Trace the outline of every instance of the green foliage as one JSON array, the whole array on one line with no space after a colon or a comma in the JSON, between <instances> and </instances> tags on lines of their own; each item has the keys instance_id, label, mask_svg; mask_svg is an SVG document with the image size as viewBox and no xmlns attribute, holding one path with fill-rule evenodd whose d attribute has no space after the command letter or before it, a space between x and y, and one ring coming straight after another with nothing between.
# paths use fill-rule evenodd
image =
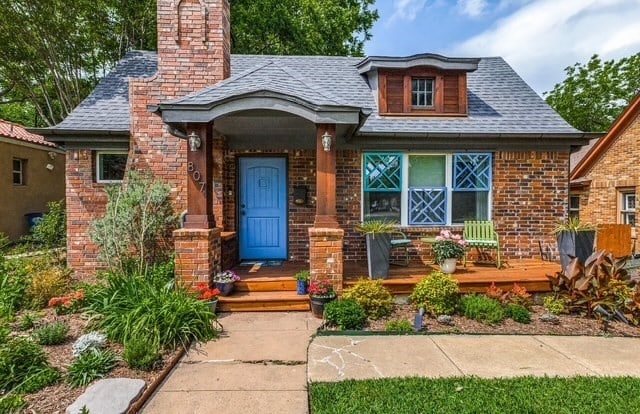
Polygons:
<instances>
[{"instance_id":1,"label":"green foliage","mask_svg":"<svg viewBox=\"0 0 640 414\"><path fill-rule=\"evenodd\" d=\"M553 90L544 94L548 104L553 108L575 128L585 131L606 131L624 108L628 106L640 88L640 53L617 60L602 61L598 55L593 55L587 64L577 63L564 69L567 76L563 83L556 84Z\"/></svg>"},{"instance_id":2,"label":"green foliage","mask_svg":"<svg viewBox=\"0 0 640 414\"><path fill-rule=\"evenodd\" d=\"M594 253L588 258L583 266L576 257L571 260L564 273L559 272L552 276L548 276L551 282L554 292L563 299L569 311L586 313L590 315L597 306L601 306L609 312L621 311L636 323L640 323L640 302L635 300L633 285L625 268L625 259L616 259L613 255L603 250Z\"/></svg>"},{"instance_id":3,"label":"green foliage","mask_svg":"<svg viewBox=\"0 0 640 414\"><path fill-rule=\"evenodd\" d=\"M407 320L392 320L387 322L385 328L385 332L401 333L400 334L413 332L413 326L411 322Z\"/></svg>"},{"instance_id":4,"label":"green foliage","mask_svg":"<svg viewBox=\"0 0 640 414\"><path fill-rule=\"evenodd\" d=\"M177 224L177 218L170 200L170 190L169 186L153 179L149 174L141 174L131 170L127 177L126 187L118 186L106 186L108 199L105 216L93 222L90 236L99 248L100 258L113 270L125 272L132 263L137 265L136 273L144 274L147 266L167 261L170 256L172 248L168 241Z\"/></svg>"},{"instance_id":5,"label":"green foliage","mask_svg":"<svg viewBox=\"0 0 640 414\"><path fill-rule=\"evenodd\" d=\"M153 342L162 347L175 348L179 346L187 347L191 341L206 341L215 337L217 333L213 326L214 315L207 303L196 299L190 291L180 286L175 287L173 281L163 277L151 276L128 275L117 273L107 273L105 284L95 290L87 299L87 309L93 320L93 328L103 330L109 339L122 343L127 343L133 338L145 335Z\"/></svg>"},{"instance_id":6,"label":"green foliage","mask_svg":"<svg viewBox=\"0 0 640 414\"><path fill-rule=\"evenodd\" d=\"M330 302L325 305L325 309L324 316L326 321L331 325L337 326L342 330L348 329L349 330L361 329L366 321L367 316L365 311L362 306L358 304L355 300L349 299L345 299L341 300L335 300Z\"/></svg>"},{"instance_id":7,"label":"green foliage","mask_svg":"<svg viewBox=\"0 0 640 414\"><path fill-rule=\"evenodd\" d=\"M546 296L543 300L543 305L546 310L550 313L557 315L564 313L566 311L564 298L557 298L553 296Z\"/></svg>"},{"instance_id":8,"label":"green foliage","mask_svg":"<svg viewBox=\"0 0 640 414\"><path fill-rule=\"evenodd\" d=\"M583 222L577 217L571 217L566 220L558 222L556 226L553 231L554 234L558 234L565 231L576 232L587 231L591 231L595 230L595 226L589 223Z\"/></svg>"},{"instance_id":9,"label":"green foliage","mask_svg":"<svg viewBox=\"0 0 640 414\"><path fill-rule=\"evenodd\" d=\"M461 308L464 316L486 324L492 325L503 321L505 317L505 313L503 308L499 301L496 300L483 295L471 294L464 296L461 300Z\"/></svg>"},{"instance_id":10,"label":"green foliage","mask_svg":"<svg viewBox=\"0 0 640 414\"><path fill-rule=\"evenodd\" d=\"M0 255L0 319L7 318L12 318L15 313L23 306L26 292L30 282L29 276L27 270L22 261L14 260L5 260Z\"/></svg>"},{"instance_id":11,"label":"green foliage","mask_svg":"<svg viewBox=\"0 0 640 414\"><path fill-rule=\"evenodd\" d=\"M39 328L34 331L34 336L37 342L41 345L58 345L64 343L66 339L69 329L68 325L62 322L56 322L51 324L45 325Z\"/></svg>"},{"instance_id":12,"label":"green foliage","mask_svg":"<svg viewBox=\"0 0 640 414\"><path fill-rule=\"evenodd\" d=\"M361 279L351 288L344 291L343 295L344 299L350 299L356 301L365 311L369 318L376 319L389 315L393 309L394 300L389 290L385 288L380 280L375 280Z\"/></svg>"},{"instance_id":13,"label":"green foliage","mask_svg":"<svg viewBox=\"0 0 640 414\"><path fill-rule=\"evenodd\" d=\"M450 315L454 313L456 305L458 301L458 281L450 275L444 273L439 271L435 271L417 283L410 297L411 300L417 309L424 308L426 312L434 316L445 314Z\"/></svg>"},{"instance_id":14,"label":"green foliage","mask_svg":"<svg viewBox=\"0 0 640 414\"><path fill-rule=\"evenodd\" d=\"M35 327L35 323L42 317L36 313L31 312L27 312L22 315L18 321L17 328L21 331L26 331Z\"/></svg>"},{"instance_id":15,"label":"green foliage","mask_svg":"<svg viewBox=\"0 0 640 414\"><path fill-rule=\"evenodd\" d=\"M131 339L126 343L123 355L123 359L130 368L146 371L150 371L154 369L160 360L161 357L158 345L143 336L141 337L135 337Z\"/></svg>"},{"instance_id":16,"label":"green foliage","mask_svg":"<svg viewBox=\"0 0 640 414\"><path fill-rule=\"evenodd\" d=\"M0 413L5 413L9 414L14 413L19 413L23 412L23 408L26 407L27 403L22 396L18 394L12 393L13 394L4 395L0 397Z\"/></svg>"},{"instance_id":17,"label":"green foliage","mask_svg":"<svg viewBox=\"0 0 640 414\"><path fill-rule=\"evenodd\" d=\"M486 379L471 376L448 378L391 378L364 380L350 380L335 382L313 382L309 384L309 396L311 413L318 414L377 413L410 414L423 413L456 414L468 413L531 414L551 413L558 414L581 413L601 413L622 414L640 412L640 379L629 377L573 377L569 378L547 377L529 377Z\"/></svg>"},{"instance_id":18,"label":"green foliage","mask_svg":"<svg viewBox=\"0 0 640 414\"><path fill-rule=\"evenodd\" d=\"M370 235L392 233L396 231L397 223L393 221L381 220L368 220L356 226L356 230L363 234L372 234Z\"/></svg>"},{"instance_id":19,"label":"green foliage","mask_svg":"<svg viewBox=\"0 0 640 414\"><path fill-rule=\"evenodd\" d=\"M35 392L55 382L59 379L59 372L48 365L47 358L41 346L26 338L14 338L0 345L0 390L10 390L27 393Z\"/></svg>"},{"instance_id":20,"label":"green foliage","mask_svg":"<svg viewBox=\"0 0 640 414\"><path fill-rule=\"evenodd\" d=\"M308 270L302 270L298 272L294 275L294 279L303 281L308 282L310 277L310 271Z\"/></svg>"},{"instance_id":21,"label":"green foliage","mask_svg":"<svg viewBox=\"0 0 640 414\"><path fill-rule=\"evenodd\" d=\"M40 222L32 228L29 239L35 243L49 249L66 246L66 210L64 200L54 202L49 202L48 205L49 212L45 214Z\"/></svg>"},{"instance_id":22,"label":"green foliage","mask_svg":"<svg viewBox=\"0 0 640 414\"><path fill-rule=\"evenodd\" d=\"M68 289L70 282L70 272L66 269L46 264L40 264L35 267L31 276L31 282L27 291L27 295L29 299L31 306L37 308L44 308L52 298L63 295Z\"/></svg>"},{"instance_id":23,"label":"green foliage","mask_svg":"<svg viewBox=\"0 0 640 414\"><path fill-rule=\"evenodd\" d=\"M531 312L525 307L519 304L513 303L509 303L505 308L505 313L504 311L506 317L510 318L516 322L524 324L529 324L531 321Z\"/></svg>"},{"instance_id":24,"label":"green foliage","mask_svg":"<svg viewBox=\"0 0 640 414\"><path fill-rule=\"evenodd\" d=\"M67 382L73 387L86 386L94 380L104 377L108 373L116 366L118 360L116 356L113 352L106 350L93 350L83 354L74 361L69 367L67 373Z\"/></svg>"}]
</instances>

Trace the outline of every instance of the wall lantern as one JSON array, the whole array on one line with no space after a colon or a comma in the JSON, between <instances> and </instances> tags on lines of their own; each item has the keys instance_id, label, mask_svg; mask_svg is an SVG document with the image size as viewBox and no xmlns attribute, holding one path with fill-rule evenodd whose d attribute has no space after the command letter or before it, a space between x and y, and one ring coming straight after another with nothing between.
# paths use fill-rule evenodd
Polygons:
<instances>
[{"instance_id":1,"label":"wall lantern","mask_svg":"<svg viewBox=\"0 0 640 414\"><path fill-rule=\"evenodd\" d=\"M322 145L325 152L330 152L331 148L332 139L330 134L326 131L325 132L322 136Z\"/></svg>"},{"instance_id":2,"label":"wall lantern","mask_svg":"<svg viewBox=\"0 0 640 414\"><path fill-rule=\"evenodd\" d=\"M189 145L191 152L196 152L201 146L201 138L193 131L188 135L188 139Z\"/></svg>"}]
</instances>

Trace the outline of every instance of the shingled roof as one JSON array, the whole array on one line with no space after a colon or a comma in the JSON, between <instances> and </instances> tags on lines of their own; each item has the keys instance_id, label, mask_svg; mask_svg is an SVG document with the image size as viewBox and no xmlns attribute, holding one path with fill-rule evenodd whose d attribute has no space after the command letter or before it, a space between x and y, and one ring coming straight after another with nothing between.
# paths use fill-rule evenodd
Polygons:
<instances>
[{"instance_id":1,"label":"shingled roof","mask_svg":"<svg viewBox=\"0 0 640 414\"><path fill-rule=\"evenodd\" d=\"M43 136L28 132L25 128L17 124L0 119L0 137L3 137L19 141L55 148L57 146L53 143L45 140Z\"/></svg>"},{"instance_id":2,"label":"shingled roof","mask_svg":"<svg viewBox=\"0 0 640 414\"><path fill-rule=\"evenodd\" d=\"M231 77L225 81L183 98L173 101L190 104L201 104L260 89L295 95L307 101L321 104L344 105L373 110L358 135L403 136L420 136L425 134L464 135L578 135L583 134L569 125L536 94L501 57L480 58L477 70L468 74L468 117L402 117L382 116L378 115L376 100L365 76L359 74L357 66L363 58L344 57L306 56L231 55ZM59 133L66 130L117 132L129 132L128 78L150 76L157 71L157 55L152 52L133 51L127 54L111 73L104 78L89 97L84 100L62 123L42 133Z\"/></svg>"}]
</instances>

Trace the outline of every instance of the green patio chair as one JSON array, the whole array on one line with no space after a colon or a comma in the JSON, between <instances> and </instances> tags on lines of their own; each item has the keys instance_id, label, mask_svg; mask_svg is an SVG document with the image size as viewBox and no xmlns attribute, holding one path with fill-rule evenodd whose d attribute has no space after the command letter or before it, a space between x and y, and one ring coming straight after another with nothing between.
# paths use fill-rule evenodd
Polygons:
<instances>
[{"instance_id":1,"label":"green patio chair","mask_svg":"<svg viewBox=\"0 0 640 414\"><path fill-rule=\"evenodd\" d=\"M474 247L481 253L480 249L492 249L497 251L496 267L500 269L501 265L499 237L494 228L493 221L465 221L463 236L468 243L468 247ZM464 262L464 266L466 266L467 257L467 253L465 253Z\"/></svg>"},{"instance_id":2,"label":"green patio chair","mask_svg":"<svg viewBox=\"0 0 640 414\"><path fill-rule=\"evenodd\" d=\"M402 266L408 266L410 262L409 253L409 248L412 244L412 240L407 238L404 232L397 230L392 233L391 246L392 251L395 249L399 249L403 250L402 255L402 261L391 261L390 264Z\"/></svg>"}]
</instances>

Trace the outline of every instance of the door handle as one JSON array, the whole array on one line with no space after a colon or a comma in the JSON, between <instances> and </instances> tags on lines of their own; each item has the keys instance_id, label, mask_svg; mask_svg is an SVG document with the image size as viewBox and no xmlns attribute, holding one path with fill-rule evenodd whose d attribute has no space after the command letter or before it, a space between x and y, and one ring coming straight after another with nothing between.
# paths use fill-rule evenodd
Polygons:
<instances>
[{"instance_id":1,"label":"door handle","mask_svg":"<svg viewBox=\"0 0 640 414\"><path fill-rule=\"evenodd\" d=\"M245 208L245 204L241 204L241 208Z\"/></svg>"}]
</instances>

